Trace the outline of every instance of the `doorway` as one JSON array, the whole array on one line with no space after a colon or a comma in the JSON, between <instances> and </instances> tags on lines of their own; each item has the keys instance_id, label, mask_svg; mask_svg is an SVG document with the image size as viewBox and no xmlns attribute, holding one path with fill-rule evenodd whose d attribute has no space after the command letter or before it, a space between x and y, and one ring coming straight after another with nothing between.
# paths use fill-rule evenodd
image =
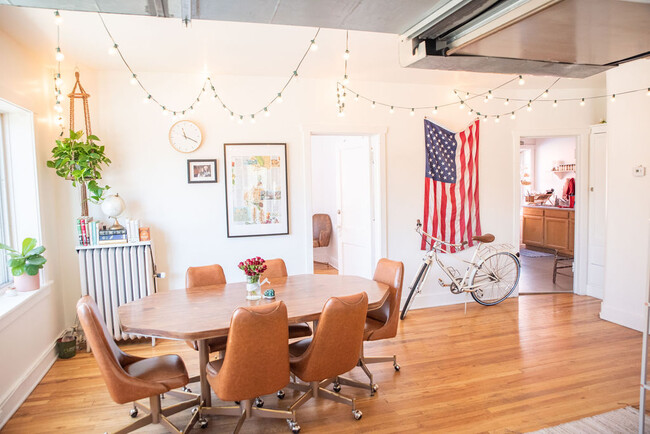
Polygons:
<instances>
[{"instance_id":1,"label":"doorway","mask_svg":"<svg viewBox=\"0 0 650 434\"><path fill-rule=\"evenodd\" d=\"M378 164L380 141L379 135L356 135L321 134L310 136L311 190L314 273L357 275L371 279L377 261L381 255L381 230L382 224L381 177ZM331 231L328 237L320 233L330 225Z\"/></svg>"},{"instance_id":2,"label":"doorway","mask_svg":"<svg viewBox=\"0 0 650 434\"><path fill-rule=\"evenodd\" d=\"M520 259L522 267L519 294L562 293L574 293L575 235L575 204L582 199L576 189L576 180L583 169L577 162L577 146L578 138L574 136L528 137L520 137L519 155L520 179L520 206L519 210L520 222Z\"/></svg>"}]
</instances>

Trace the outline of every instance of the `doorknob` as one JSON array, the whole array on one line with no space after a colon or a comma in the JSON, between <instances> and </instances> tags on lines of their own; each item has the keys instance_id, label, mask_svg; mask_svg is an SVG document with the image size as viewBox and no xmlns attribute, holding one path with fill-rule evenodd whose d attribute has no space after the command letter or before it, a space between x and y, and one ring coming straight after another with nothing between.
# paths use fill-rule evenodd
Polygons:
<instances>
[{"instance_id":1,"label":"doorknob","mask_svg":"<svg viewBox=\"0 0 650 434\"><path fill-rule=\"evenodd\" d=\"M590 187L590 191L593 192L594 191L594 187Z\"/></svg>"},{"instance_id":2,"label":"doorknob","mask_svg":"<svg viewBox=\"0 0 650 434\"><path fill-rule=\"evenodd\" d=\"M341 210L339 210L341 209L337 210L337 214L340 215L341 214Z\"/></svg>"}]
</instances>

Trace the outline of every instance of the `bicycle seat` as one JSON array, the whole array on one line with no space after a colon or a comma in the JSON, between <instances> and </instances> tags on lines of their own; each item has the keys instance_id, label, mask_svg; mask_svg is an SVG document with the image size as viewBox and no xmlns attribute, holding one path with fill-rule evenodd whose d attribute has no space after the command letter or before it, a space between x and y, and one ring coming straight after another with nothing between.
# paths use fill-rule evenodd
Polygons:
<instances>
[{"instance_id":1,"label":"bicycle seat","mask_svg":"<svg viewBox=\"0 0 650 434\"><path fill-rule=\"evenodd\" d=\"M491 234L488 233L480 236L474 236L473 235L472 240L477 241L483 243L490 243L494 241L495 240L495 236Z\"/></svg>"}]
</instances>

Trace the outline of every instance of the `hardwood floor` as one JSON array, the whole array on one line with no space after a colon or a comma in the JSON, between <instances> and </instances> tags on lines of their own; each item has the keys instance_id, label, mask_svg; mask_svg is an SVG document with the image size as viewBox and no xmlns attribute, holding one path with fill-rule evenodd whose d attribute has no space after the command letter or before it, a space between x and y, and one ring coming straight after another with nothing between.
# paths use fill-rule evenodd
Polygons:
<instances>
[{"instance_id":1,"label":"hardwood floor","mask_svg":"<svg viewBox=\"0 0 650 434\"><path fill-rule=\"evenodd\" d=\"M552 280L554 260L554 256L536 257L527 257L523 255L520 257L521 267L521 274L519 284L519 293L562 292L573 291L573 275L570 268L559 270L555 285Z\"/></svg>"},{"instance_id":2,"label":"hardwood floor","mask_svg":"<svg viewBox=\"0 0 650 434\"><path fill-rule=\"evenodd\" d=\"M323 263L314 261L314 274L321 274L338 275L338 270L328 264Z\"/></svg>"},{"instance_id":3,"label":"hardwood floor","mask_svg":"<svg viewBox=\"0 0 650 434\"><path fill-rule=\"evenodd\" d=\"M490 308L469 302L466 315L463 304L414 311L399 326L398 336L394 340L373 342L366 346L366 355L398 355L401 372L395 372L391 363L370 365L380 389L372 399L365 391L344 387L341 392L358 397L357 407L365 413L360 421L354 420L347 406L327 401L310 401L297 412L304 433L372 432L388 433L403 432L473 432L514 433L531 431L638 403L641 333L598 319L600 301L591 297L559 294L511 299ZM117 405L111 401L91 354L83 353L72 359L58 361L6 426L3 433L48 432L63 430L70 432L102 432L116 429L130 422L129 405ZM198 354L181 342L163 341L153 348L148 344L124 345L125 350L141 357L173 352L182 355L191 374L197 372ZM242 432L289 432L283 420L253 420L245 421ZM234 417L214 417L205 432L231 432L235 425ZM287 390L285 401L280 401L274 396L265 397L265 407L286 406L298 396ZM190 416L185 411L171 419L182 422ZM164 432L159 426L149 426L142 432ZM351 376L362 380L357 368ZM175 402L168 396L165 403Z\"/></svg>"}]
</instances>

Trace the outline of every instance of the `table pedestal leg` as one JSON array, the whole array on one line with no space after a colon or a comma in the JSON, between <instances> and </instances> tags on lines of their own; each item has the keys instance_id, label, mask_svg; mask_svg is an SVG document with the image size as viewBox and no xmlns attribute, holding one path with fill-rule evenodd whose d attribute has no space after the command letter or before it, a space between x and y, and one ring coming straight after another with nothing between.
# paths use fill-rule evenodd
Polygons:
<instances>
[{"instance_id":1,"label":"table pedestal leg","mask_svg":"<svg viewBox=\"0 0 650 434\"><path fill-rule=\"evenodd\" d=\"M206 366L209 361L209 351L207 343L207 340L198 340L199 354L199 370L200 376L201 398L203 406L210 407L211 405L211 391L209 383L207 379L206 370Z\"/></svg>"}]
</instances>

